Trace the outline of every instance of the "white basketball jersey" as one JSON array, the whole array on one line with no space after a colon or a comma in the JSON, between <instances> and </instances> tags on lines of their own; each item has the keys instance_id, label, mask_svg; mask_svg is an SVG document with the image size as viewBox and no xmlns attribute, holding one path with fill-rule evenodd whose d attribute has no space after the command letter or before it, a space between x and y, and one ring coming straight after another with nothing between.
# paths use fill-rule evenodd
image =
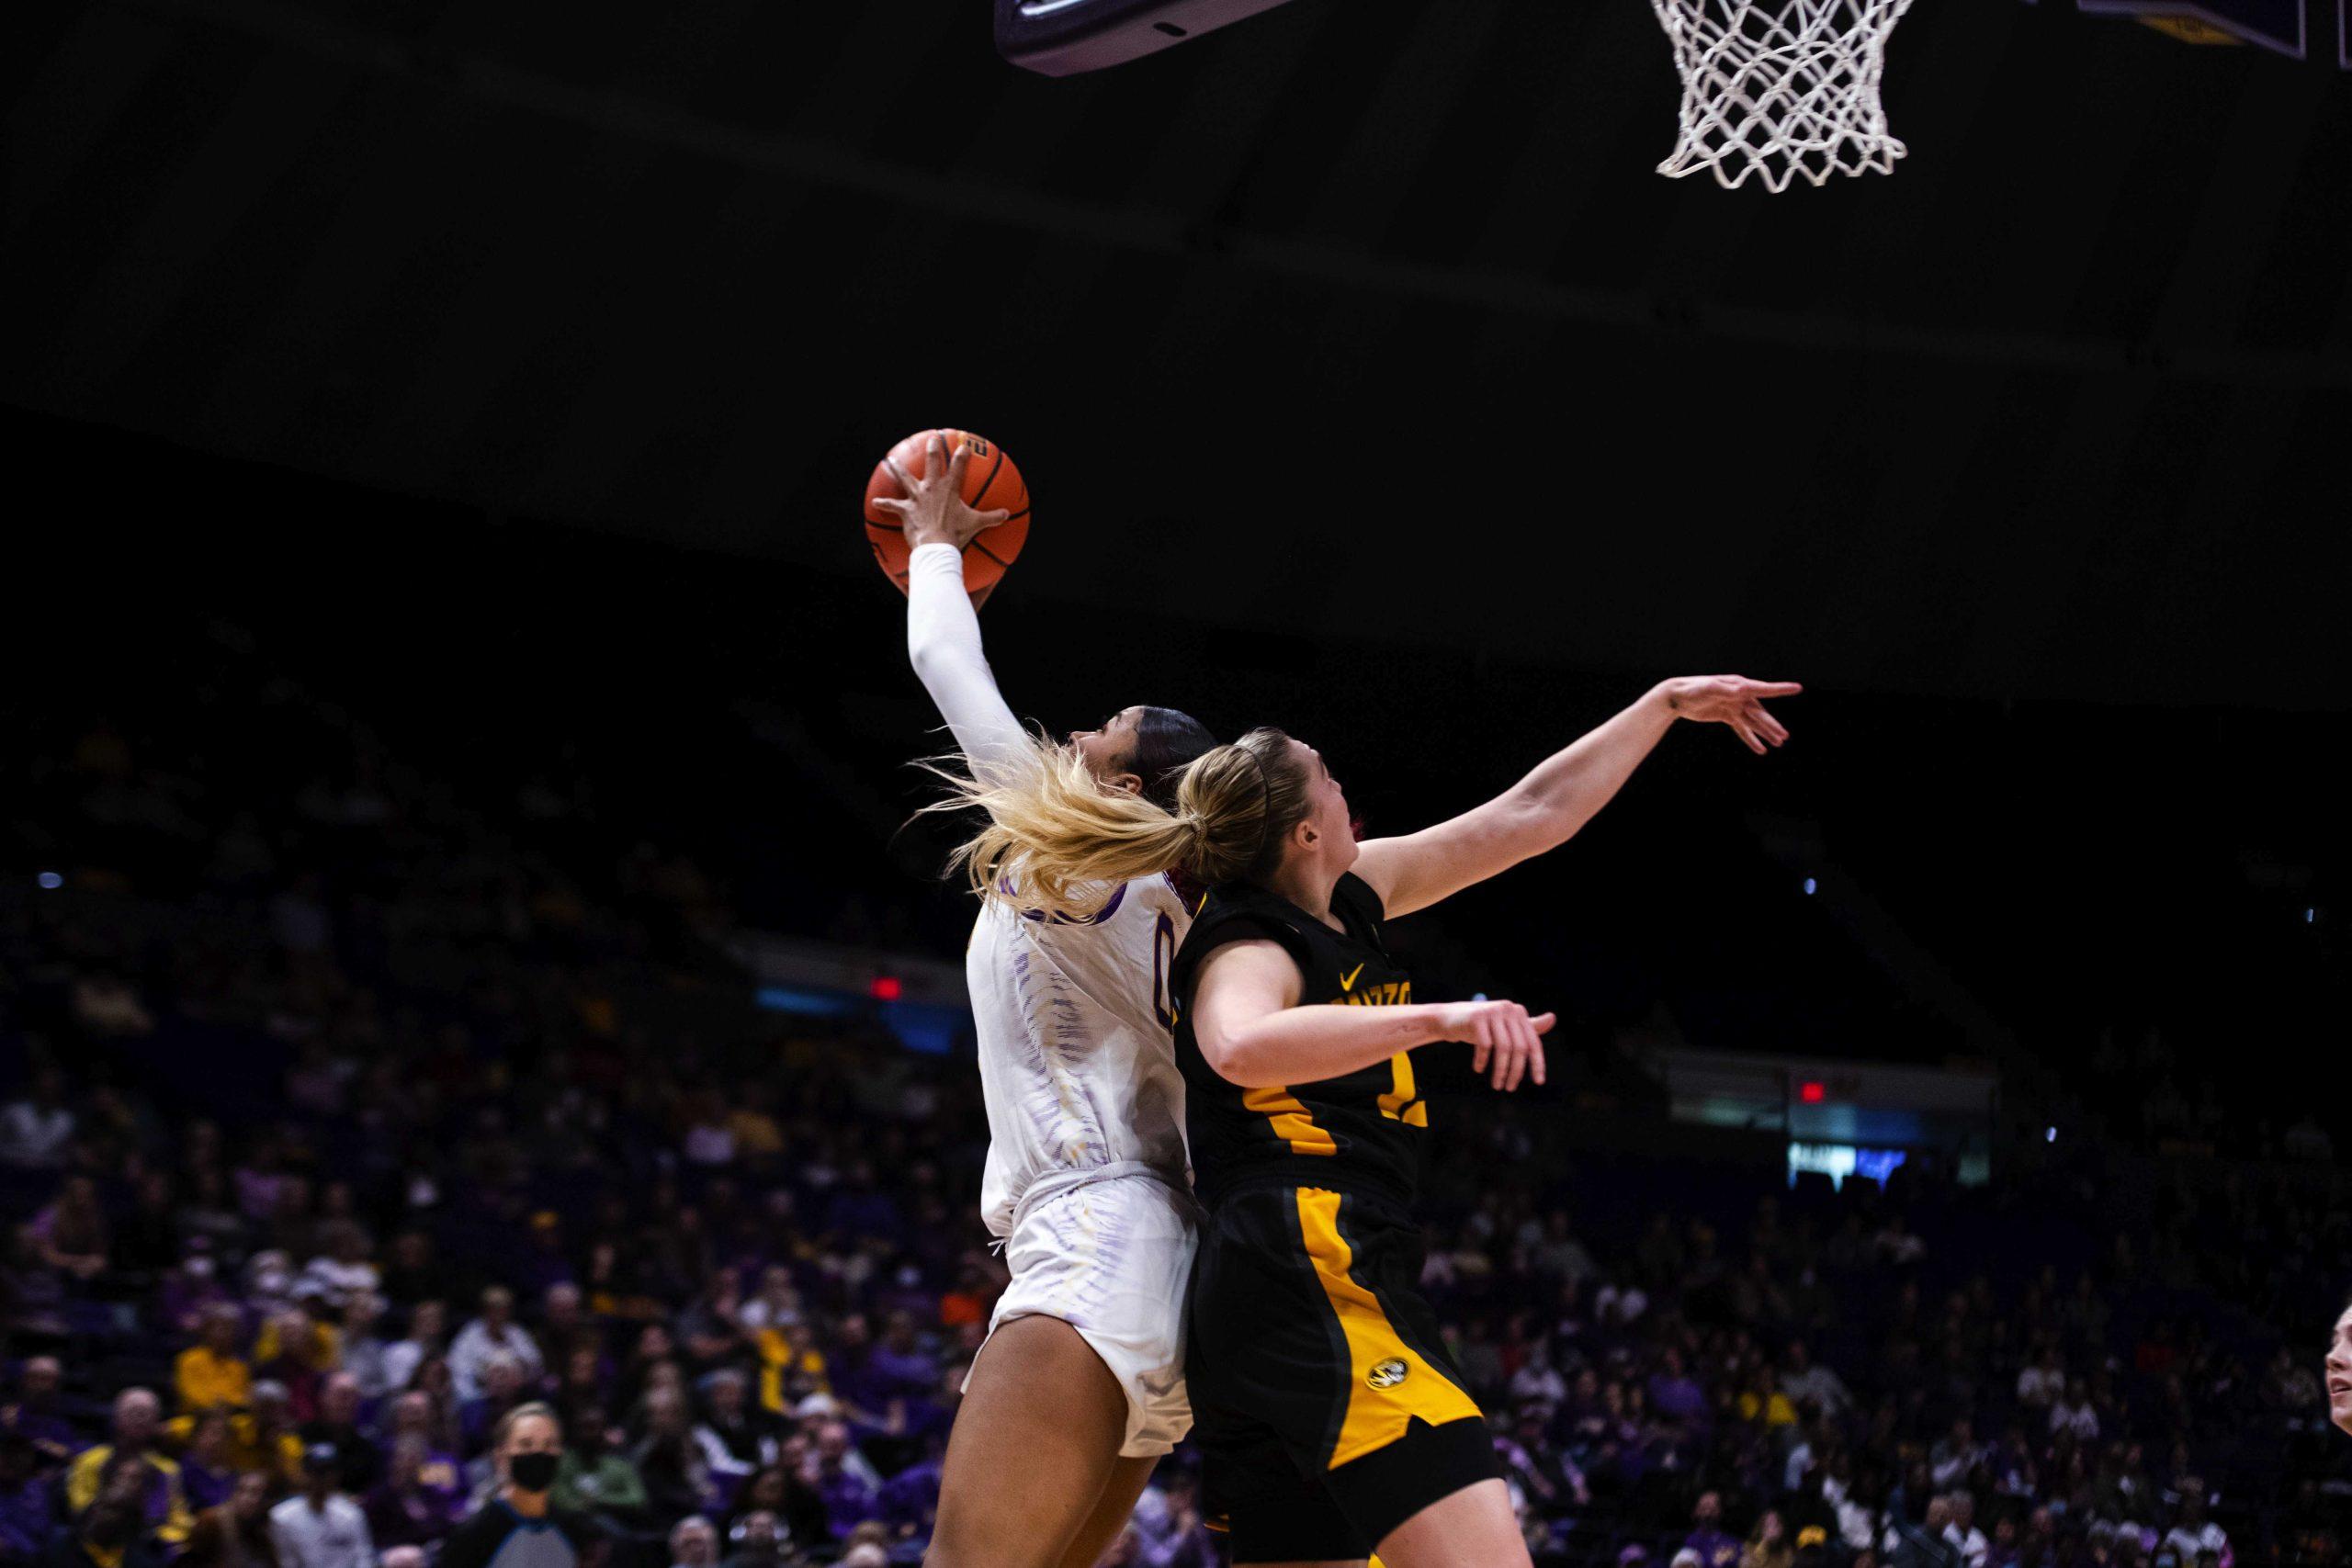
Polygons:
<instances>
[{"instance_id":1,"label":"white basketball jersey","mask_svg":"<svg viewBox=\"0 0 2352 1568\"><path fill-rule=\"evenodd\" d=\"M1182 1190L1189 1189L1183 1123L1183 1086L1173 1058L1168 976L1193 914L1167 877L1157 875L1127 882L1088 920L1049 919L994 898L984 904L967 951L967 968L991 1144L983 1178L982 1212L992 1234L1009 1235L1020 1200L1039 1179L1125 1162L1149 1166Z\"/></svg>"}]
</instances>

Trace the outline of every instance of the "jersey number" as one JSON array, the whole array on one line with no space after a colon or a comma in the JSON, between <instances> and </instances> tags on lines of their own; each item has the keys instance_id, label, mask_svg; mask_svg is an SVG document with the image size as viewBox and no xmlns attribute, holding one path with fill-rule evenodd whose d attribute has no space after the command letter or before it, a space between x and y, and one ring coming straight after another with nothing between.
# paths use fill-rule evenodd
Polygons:
<instances>
[{"instance_id":1,"label":"jersey number","mask_svg":"<svg viewBox=\"0 0 2352 1568\"><path fill-rule=\"evenodd\" d=\"M1172 1032L1175 1022L1175 1007L1167 988L1176 947L1175 932L1171 919L1166 912L1159 912L1156 918L1153 938L1154 953L1154 989L1153 999L1156 1019L1162 1027Z\"/></svg>"}]
</instances>

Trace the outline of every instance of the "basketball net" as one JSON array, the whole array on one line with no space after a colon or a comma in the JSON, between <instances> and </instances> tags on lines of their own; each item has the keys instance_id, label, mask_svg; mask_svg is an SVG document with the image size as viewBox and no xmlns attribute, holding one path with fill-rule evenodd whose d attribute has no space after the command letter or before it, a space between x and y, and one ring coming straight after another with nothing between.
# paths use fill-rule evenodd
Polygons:
<instances>
[{"instance_id":1,"label":"basketball net","mask_svg":"<svg viewBox=\"0 0 2352 1568\"><path fill-rule=\"evenodd\" d=\"M1888 131L1880 92L1887 40L1912 0L1651 0L1672 45L1682 88L1679 144L1657 171L1676 179L1703 169L1728 189L1757 175L1770 191L1782 191L1799 175L1818 186L1835 174L1889 173L1906 148Z\"/></svg>"}]
</instances>

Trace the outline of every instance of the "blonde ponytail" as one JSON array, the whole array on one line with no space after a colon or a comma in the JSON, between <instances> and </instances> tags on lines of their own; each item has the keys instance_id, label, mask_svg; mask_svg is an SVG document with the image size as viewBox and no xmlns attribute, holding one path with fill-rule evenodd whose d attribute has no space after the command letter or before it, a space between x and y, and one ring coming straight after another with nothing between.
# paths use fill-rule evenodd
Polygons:
<instances>
[{"instance_id":1,"label":"blonde ponytail","mask_svg":"<svg viewBox=\"0 0 2352 1568\"><path fill-rule=\"evenodd\" d=\"M950 855L976 893L1053 915L1082 919L1100 908L1112 886L1140 877L1178 870L1208 886L1264 875L1279 862L1281 839L1306 815L1306 781L1279 730L1259 729L1234 744L1211 748L1184 769L1172 811L1138 794L1104 787L1074 750L1033 734L1012 754L991 757L982 773L926 764L950 788L948 797L923 809L934 812L978 807L989 821Z\"/></svg>"}]
</instances>

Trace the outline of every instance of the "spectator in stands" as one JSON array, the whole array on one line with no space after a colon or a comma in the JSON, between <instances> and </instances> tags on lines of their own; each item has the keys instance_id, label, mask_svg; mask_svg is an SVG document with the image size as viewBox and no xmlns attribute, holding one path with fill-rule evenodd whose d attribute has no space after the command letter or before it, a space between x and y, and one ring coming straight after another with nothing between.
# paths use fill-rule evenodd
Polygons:
<instances>
[{"instance_id":1,"label":"spectator in stands","mask_svg":"<svg viewBox=\"0 0 2352 1568\"><path fill-rule=\"evenodd\" d=\"M1743 1551L1743 1543L1722 1529L1722 1507L1720 1495L1713 1490L1702 1493L1696 1503L1692 1517L1693 1528L1682 1549L1695 1554L1701 1568L1737 1568Z\"/></svg>"},{"instance_id":2,"label":"spectator in stands","mask_svg":"<svg viewBox=\"0 0 2352 1568\"><path fill-rule=\"evenodd\" d=\"M204 1411L187 1423L185 1439L178 1461L183 1498L192 1513L199 1514L228 1501L238 1476L232 1461L232 1416L228 1410L217 1407Z\"/></svg>"},{"instance_id":3,"label":"spectator in stands","mask_svg":"<svg viewBox=\"0 0 2352 1568\"><path fill-rule=\"evenodd\" d=\"M652 1388L644 1398L641 1438L632 1458L652 1507L661 1515L673 1517L712 1509L719 1497L699 1444L695 1441L684 1398L673 1386Z\"/></svg>"},{"instance_id":4,"label":"spectator in stands","mask_svg":"<svg viewBox=\"0 0 2352 1568\"><path fill-rule=\"evenodd\" d=\"M2053 1341L2043 1344L2037 1359L2018 1375L2016 1395L2019 1404L2030 1410L2046 1411L2065 1393L2066 1380L2058 1346Z\"/></svg>"},{"instance_id":5,"label":"spectator in stands","mask_svg":"<svg viewBox=\"0 0 2352 1568\"><path fill-rule=\"evenodd\" d=\"M812 1454L803 1476L822 1500L831 1533L836 1538L845 1537L858 1523L878 1517L878 1474L854 1444L848 1425L839 1420L825 1420L818 1427Z\"/></svg>"},{"instance_id":6,"label":"spectator in stands","mask_svg":"<svg viewBox=\"0 0 2352 1568\"><path fill-rule=\"evenodd\" d=\"M469 1450L480 1448L486 1440L488 1433L502 1421L506 1414L529 1400L531 1391L526 1387L527 1369L518 1358L499 1353L485 1359L480 1368L481 1391L478 1396L462 1402L459 1410L460 1427Z\"/></svg>"},{"instance_id":7,"label":"spectator in stands","mask_svg":"<svg viewBox=\"0 0 2352 1568\"><path fill-rule=\"evenodd\" d=\"M1792 1568L1795 1550L1788 1538L1784 1522L1779 1510L1768 1508L1760 1514L1739 1561L1739 1568Z\"/></svg>"},{"instance_id":8,"label":"spectator in stands","mask_svg":"<svg viewBox=\"0 0 2352 1568\"><path fill-rule=\"evenodd\" d=\"M236 1476L227 1498L197 1515L185 1550L175 1561L175 1568L280 1568L270 1517L271 1482L264 1472L253 1470Z\"/></svg>"},{"instance_id":9,"label":"spectator in stands","mask_svg":"<svg viewBox=\"0 0 2352 1568\"><path fill-rule=\"evenodd\" d=\"M253 1383L251 1410L232 1419L231 1465L235 1470L261 1469L271 1474L274 1485L299 1486L302 1479L303 1446L293 1418L290 1396L284 1383L266 1377Z\"/></svg>"},{"instance_id":10,"label":"spectator in stands","mask_svg":"<svg viewBox=\"0 0 2352 1568\"><path fill-rule=\"evenodd\" d=\"M64 1077L54 1064L45 1062L35 1068L26 1092L0 1108L0 1166L28 1171L51 1171L63 1168L75 1129L75 1118L67 1102Z\"/></svg>"},{"instance_id":11,"label":"spectator in stands","mask_svg":"<svg viewBox=\"0 0 2352 1568\"><path fill-rule=\"evenodd\" d=\"M833 1539L823 1502L803 1477L813 1445L806 1436L796 1435L786 1442L778 1462L756 1473L736 1496L732 1513L722 1521L722 1535L745 1514L763 1509L776 1514L789 1541L801 1549L831 1542Z\"/></svg>"},{"instance_id":12,"label":"spectator in stands","mask_svg":"<svg viewBox=\"0 0 2352 1568\"><path fill-rule=\"evenodd\" d=\"M385 1348L383 1371L388 1385L396 1391L414 1388L416 1374L426 1360L445 1354L446 1308L438 1299L417 1302L409 1312L406 1335Z\"/></svg>"},{"instance_id":13,"label":"spectator in stands","mask_svg":"<svg viewBox=\"0 0 2352 1568\"><path fill-rule=\"evenodd\" d=\"M181 1352L175 1364L175 1385L182 1412L192 1413L220 1408L243 1409L250 1403L252 1376L250 1365L242 1355L243 1314L232 1305L222 1302L205 1312L200 1342Z\"/></svg>"},{"instance_id":14,"label":"spectator in stands","mask_svg":"<svg viewBox=\"0 0 2352 1568\"><path fill-rule=\"evenodd\" d=\"M707 1518L696 1513L682 1518L671 1529L668 1539L670 1568L715 1568L718 1561L717 1531Z\"/></svg>"},{"instance_id":15,"label":"spectator in stands","mask_svg":"<svg viewBox=\"0 0 2352 1568\"><path fill-rule=\"evenodd\" d=\"M591 1527L577 1516L553 1507L551 1495L561 1462L562 1428L552 1409L541 1404L526 1404L506 1414L491 1436L496 1483L492 1497L456 1528L443 1543L436 1568L575 1568L594 1537Z\"/></svg>"},{"instance_id":16,"label":"spectator in stands","mask_svg":"<svg viewBox=\"0 0 2352 1568\"><path fill-rule=\"evenodd\" d=\"M332 1445L319 1444L306 1448L302 1460L302 1483L300 1491L270 1509L270 1530L280 1568L375 1568L375 1553L364 1512L338 1487L339 1457Z\"/></svg>"},{"instance_id":17,"label":"spectator in stands","mask_svg":"<svg viewBox=\"0 0 2352 1568\"><path fill-rule=\"evenodd\" d=\"M2194 1562L2199 1553L2211 1551L2218 1556L2229 1551L2227 1532L2206 1517L2208 1500L2202 1478L2193 1476L2183 1479L2176 1520L2163 1537L2163 1547L2178 1554L2184 1565Z\"/></svg>"},{"instance_id":18,"label":"spectator in stands","mask_svg":"<svg viewBox=\"0 0 2352 1568\"><path fill-rule=\"evenodd\" d=\"M160 1403L151 1390L134 1387L123 1391L113 1403L112 1441L92 1447L76 1457L67 1473L65 1495L68 1510L77 1517L97 1502L108 1472L121 1472L127 1496L141 1509L147 1526L164 1543L175 1546L185 1540L192 1521L180 1491L178 1464L155 1448L161 1428Z\"/></svg>"},{"instance_id":19,"label":"spectator in stands","mask_svg":"<svg viewBox=\"0 0 2352 1568\"><path fill-rule=\"evenodd\" d=\"M46 1465L61 1463L81 1446L73 1426L60 1406L63 1377L62 1363L54 1356L38 1355L27 1358L18 1375L17 1399L0 1410L0 1430L18 1434L32 1443L40 1463Z\"/></svg>"},{"instance_id":20,"label":"spectator in stands","mask_svg":"<svg viewBox=\"0 0 2352 1568\"><path fill-rule=\"evenodd\" d=\"M1841 1419L1854 1404L1850 1391L1833 1369L1814 1362L1805 1340L1795 1339L1788 1347L1786 1367L1781 1377L1781 1389L1794 1405L1811 1403L1831 1420Z\"/></svg>"},{"instance_id":21,"label":"spectator in stands","mask_svg":"<svg viewBox=\"0 0 2352 1568\"><path fill-rule=\"evenodd\" d=\"M390 1358L390 1346L379 1332L384 1304L381 1297L370 1292L352 1295L345 1309L340 1369L354 1379L364 1401L379 1401L398 1388L391 1376Z\"/></svg>"},{"instance_id":22,"label":"spectator in stands","mask_svg":"<svg viewBox=\"0 0 2352 1568\"><path fill-rule=\"evenodd\" d=\"M2087 1386L2081 1378L2069 1379L2067 1391L2051 1404L2049 1428L2054 1434L2066 1434L2080 1441L2096 1441L2100 1435L2100 1419Z\"/></svg>"},{"instance_id":23,"label":"spectator in stands","mask_svg":"<svg viewBox=\"0 0 2352 1568\"><path fill-rule=\"evenodd\" d=\"M730 1532L729 1552L723 1562L723 1568L775 1568L786 1561L786 1543L776 1516L767 1511L759 1509L741 1517Z\"/></svg>"},{"instance_id":24,"label":"spectator in stands","mask_svg":"<svg viewBox=\"0 0 2352 1568\"><path fill-rule=\"evenodd\" d=\"M81 1511L71 1530L59 1533L45 1560L45 1568L159 1568L162 1559L151 1544L152 1533L144 1525L141 1505L131 1495L111 1495Z\"/></svg>"},{"instance_id":25,"label":"spectator in stands","mask_svg":"<svg viewBox=\"0 0 2352 1568\"><path fill-rule=\"evenodd\" d=\"M1702 1428L1708 1425L1711 1406L1704 1390L1689 1375L1680 1348L1669 1346L1663 1354L1661 1370L1649 1378L1645 1392L1648 1407L1661 1418L1692 1428Z\"/></svg>"},{"instance_id":26,"label":"spectator in stands","mask_svg":"<svg viewBox=\"0 0 2352 1568\"><path fill-rule=\"evenodd\" d=\"M254 1346L254 1370L256 1377L280 1384L287 1390L289 1410L299 1421L313 1414L323 1382L340 1362L340 1348L338 1332L312 1310L316 1296L269 1312Z\"/></svg>"},{"instance_id":27,"label":"spectator in stands","mask_svg":"<svg viewBox=\"0 0 2352 1568\"><path fill-rule=\"evenodd\" d=\"M454 1464L448 1465L446 1484L435 1486L427 1476L434 1456L422 1431L407 1431L391 1438L385 1477L366 1497L363 1504L373 1540L382 1549L404 1545L429 1546L440 1540L455 1524L458 1516Z\"/></svg>"},{"instance_id":28,"label":"spectator in stands","mask_svg":"<svg viewBox=\"0 0 2352 1568\"><path fill-rule=\"evenodd\" d=\"M1984 1453L1975 1438L1971 1419L1964 1416L1954 1419L1950 1431L1934 1444L1929 1452L1930 1474L1936 1486L1949 1490L1965 1481L1983 1461Z\"/></svg>"},{"instance_id":29,"label":"spectator in stands","mask_svg":"<svg viewBox=\"0 0 2352 1568\"><path fill-rule=\"evenodd\" d=\"M78 1175L68 1178L56 1200L35 1217L28 1229L38 1245L42 1260L51 1269L85 1281L95 1278L107 1269L111 1246L110 1230L93 1179Z\"/></svg>"},{"instance_id":30,"label":"spectator in stands","mask_svg":"<svg viewBox=\"0 0 2352 1568\"><path fill-rule=\"evenodd\" d=\"M1959 1551L1946 1539L1945 1531L1951 1519L1948 1499L1939 1495L1928 1498L1923 1520L1917 1523L1899 1513L1890 1512L1882 1547L1889 1568L1962 1568Z\"/></svg>"},{"instance_id":31,"label":"spectator in stands","mask_svg":"<svg viewBox=\"0 0 2352 1568\"><path fill-rule=\"evenodd\" d=\"M371 1438L361 1430L358 1419L362 1400L358 1381L347 1372L336 1372L326 1381L321 1392L317 1416L300 1427L298 1434L307 1450L325 1446L335 1454L336 1483L341 1492L356 1496L363 1495L377 1483L382 1468L381 1456Z\"/></svg>"},{"instance_id":32,"label":"spectator in stands","mask_svg":"<svg viewBox=\"0 0 2352 1568\"><path fill-rule=\"evenodd\" d=\"M583 1515L605 1516L616 1523L632 1527L644 1521L649 1501L644 1483L627 1455L614 1444L605 1410L588 1404L572 1410L567 1429L569 1437L551 1496L556 1508Z\"/></svg>"},{"instance_id":33,"label":"spectator in stands","mask_svg":"<svg viewBox=\"0 0 2352 1568\"><path fill-rule=\"evenodd\" d=\"M1949 1518L1944 1530L1945 1539L1958 1551L1963 1568L1987 1568L1991 1543L1975 1523L1975 1502L1973 1494L1964 1488L1957 1488L1949 1495Z\"/></svg>"},{"instance_id":34,"label":"spectator in stands","mask_svg":"<svg viewBox=\"0 0 2352 1568\"><path fill-rule=\"evenodd\" d=\"M750 1400L748 1380L739 1368L729 1366L709 1374L703 1382L708 1413L695 1432L711 1472L731 1486L762 1467L775 1462L785 1431L782 1422Z\"/></svg>"},{"instance_id":35,"label":"spectator in stands","mask_svg":"<svg viewBox=\"0 0 2352 1568\"><path fill-rule=\"evenodd\" d=\"M0 1560L28 1563L45 1551L53 1529L54 1509L51 1486L39 1472L39 1454L30 1438L18 1431L0 1429Z\"/></svg>"},{"instance_id":36,"label":"spectator in stands","mask_svg":"<svg viewBox=\"0 0 2352 1568\"><path fill-rule=\"evenodd\" d=\"M373 1297L380 1286L379 1271L371 1259L367 1235L356 1223L343 1219L322 1228L324 1250L307 1263L297 1287L322 1301L333 1313L343 1314L356 1298Z\"/></svg>"},{"instance_id":37,"label":"spectator in stands","mask_svg":"<svg viewBox=\"0 0 2352 1568\"><path fill-rule=\"evenodd\" d=\"M514 1322L513 1292L502 1286L492 1286L482 1292L481 1315L465 1325L450 1346L448 1354L451 1374L460 1399L476 1400L485 1394L487 1369L501 1357L516 1364L522 1374L521 1382L536 1383L545 1374L545 1364L539 1348L529 1334Z\"/></svg>"}]
</instances>

